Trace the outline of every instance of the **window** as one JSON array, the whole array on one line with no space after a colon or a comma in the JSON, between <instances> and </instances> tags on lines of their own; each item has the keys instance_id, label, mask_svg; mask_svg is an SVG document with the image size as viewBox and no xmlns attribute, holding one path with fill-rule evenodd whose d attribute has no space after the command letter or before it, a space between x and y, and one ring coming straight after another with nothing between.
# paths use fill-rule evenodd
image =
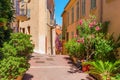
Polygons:
<instances>
[{"instance_id":1,"label":"window","mask_svg":"<svg viewBox=\"0 0 120 80\"><path fill-rule=\"evenodd\" d=\"M21 9L20 15L23 15L24 17L25 13L25 9Z\"/></svg>"},{"instance_id":2,"label":"window","mask_svg":"<svg viewBox=\"0 0 120 80\"><path fill-rule=\"evenodd\" d=\"M24 3L24 0L21 0L22 3Z\"/></svg>"},{"instance_id":3,"label":"window","mask_svg":"<svg viewBox=\"0 0 120 80\"><path fill-rule=\"evenodd\" d=\"M78 21L79 17L79 2L77 2L76 13L76 18Z\"/></svg>"},{"instance_id":4,"label":"window","mask_svg":"<svg viewBox=\"0 0 120 80\"><path fill-rule=\"evenodd\" d=\"M27 9L27 17L30 18L30 9Z\"/></svg>"},{"instance_id":5,"label":"window","mask_svg":"<svg viewBox=\"0 0 120 80\"><path fill-rule=\"evenodd\" d=\"M97 8L96 7L96 0L91 0L91 9Z\"/></svg>"},{"instance_id":6,"label":"window","mask_svg":"<svg viewBox=\"0 0 120 80\"><path fill-rule=\"evenodd\" d=\"M85 6L86 0L82 0L82 15L85 15L86 11L85 13L86 9L85 10L86 7Z\"/></svg>"},{"instance_id":7,"label":"window","mask_svg":"<svg viewBox=\"0 0 120 80\"><path fill-rule=\"evenodd\" d=\"M72 24L74 21L74 6L72 9Z\"/></svg>"},{"instance_id":8,"label":"window","mask_svg":"<svg viewBox=\"0 0 120 80\"><path fill-rule=\"evenodd\" d=\"M66 35L66 41L70 40L69 39L69 32L67 32Z\"/></svg>"}]
</instances>

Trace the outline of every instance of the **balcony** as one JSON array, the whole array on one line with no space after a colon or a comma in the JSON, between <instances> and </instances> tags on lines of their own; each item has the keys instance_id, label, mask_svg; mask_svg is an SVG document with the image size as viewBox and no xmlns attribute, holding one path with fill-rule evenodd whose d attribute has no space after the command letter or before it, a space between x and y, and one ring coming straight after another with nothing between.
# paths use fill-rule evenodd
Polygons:
<instances>
[{"instance_id":1,"label":"balcony","mask_svg":"<svg viewBox=\"0 0 120 80\"><path fill-rule=\"evenodd\" d=\"M30 3L31 0L18 0L19 2L23 2Z\"/></svg>"},{"instance_id":2,"label":"balcony","mask_svg":"<svg viewBox=\"0 0 120 80\"><path fill-rule=\"evenodd\" d=\"M17 20L26 21L30 19L30 9L20 9L19 14L16 14L16 18Z\"/></svg>"}]
</instances>

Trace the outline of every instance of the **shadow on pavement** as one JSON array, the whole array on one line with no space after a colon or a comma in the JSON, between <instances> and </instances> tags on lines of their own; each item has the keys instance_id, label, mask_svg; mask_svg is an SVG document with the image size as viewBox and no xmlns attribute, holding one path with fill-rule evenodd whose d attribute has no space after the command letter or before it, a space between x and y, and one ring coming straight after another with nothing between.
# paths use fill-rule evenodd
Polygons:
<instances>
[{"instance_id":1,"label":"shadow on pavement","mask_svg":"<svg viewBox=\"0 0 120 80\"><path fill-rule=\"evenodd\" d=\"M22 80L32 80L33 76L34 75L29 74L25 73L27 74L24 74L24 76Z\"/></svg>"},{"instance_id":2,"label":"shadow on pavement","mask_svg":"<svg viewBox=\"0 0 120 80\"><path fill-rule=\"evenodd\" d=\"M69 69L68 73L77 73L75 72L81 73L82 72L79 67L81 67L74 63L73 62L70 57L64 57L64 59L66 59L68 64L70 64L70 71Z\"/></svg>"},{"instance_id":3,"label":"shadow on pavement","mask_svg":"<svg viewBox=\"0 0 120 80\"><path fill-rule=\"evenodd\" d=\"M85 73L82 71L82 67L80 62L75 63L77 64L73 63L73 62L70 57L64 57L64 59L66 59L68 64L70 64L70 70L66 72L73 74L76 73ZM83 80L98 80L93 77L94 76L89 75L85 78L87 79L80 79Z\"/></svg>"}]
</instances>

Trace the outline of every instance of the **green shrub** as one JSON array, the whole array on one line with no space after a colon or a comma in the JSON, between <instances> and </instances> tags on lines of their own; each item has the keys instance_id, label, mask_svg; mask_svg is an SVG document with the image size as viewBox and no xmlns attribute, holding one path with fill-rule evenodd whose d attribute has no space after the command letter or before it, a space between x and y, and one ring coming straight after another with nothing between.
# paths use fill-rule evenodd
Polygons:
<instances>
[{"instance_id":1,"label":"green shrub","mask_svg":"<svg viewBox=\"0 0 120 80\"><path fill-rule=\"evenodd\" d=\"M5 18L0 18L0 22L7 23L7 19Z\"/></svg>"},{"instance_id":2,"label":"green shrub","mask_svg":"<svg viewBox=\"0 0 120 80\"><path fill-rule=\"evenodd\" d=\"M2 49L1 47L0 51L2 54L2 58L0 62L0 80L14 80L18 75L22 75L26 72L24 71L27 71L29 67L30 66L28 62L29 60L29 58L28 58L30 54L31 54L33 50L33 46L30 39L31 36L26 34L20 33L12 33L10 37L10 40L9 41L4 43Z\"/></svg>"},{"instance_id":3,"label":"green shrub","mask_svg":"<svg viewBox=\"0 0 120 80\"><path fill-rule=\"evenodd\" d=\"M23 75L23 74L27 69L28 71L29 65L25 59L23 58L25 57L15 57L11 56L7 58L4 58L4 59L0 61L0 80L14 80L17 76L22 75Z\"/></svg>"},{"instance_id":4,"label":"green shrub","mask_svg":"<svg viewBox=\"0 0 120 80\"><path fill-rule=\"evenodd\" d=\"M113 40L108 39L107 40L106 35L103 30L103 26L102 23L97 22L96 17L94 16L90 16L90 18L88 19L81 19L79 25L77 27L78 33L74 39L76 41L68 41L67 46L68 44L67 48L68 52L73 53L75 54L76 53L83 53L84 55L83 59L84 57L87 60L94 60L94 59L106 61L109 60L107 61L112 61L114 62L116 60L114 56L116 55L110 53L114 50L114 48L115 44L111 44L113 43ZM112 57L109 56L113 55L112 56ZM77 54L75 55L77 55L80 56ZM78 41L80 42L77 42ZM81 45L78 45L79 44Z\"/></svg>"},{"instance_id":5,"label":"green shrub","mask_svg":"<svg viewBox=\"0 0 120 80\"><path fill-rule=\"evenodd\" d=\"M3 47L1 49L2 54L3 52L2 57L5 58L9 58L7 57L12 56L17 57L17 50L11 45L6 42L3 44Z\"/></svg>"},{"instance_id":6,"label":"green shrub","mask_svg":"<svg viewBox=\"0 0 120 80\"><path fill-rule=\"evenodd\" d=\"M69 40L65 45L66 48L70 56L74 56L78 58L81 58L83 56L84 48L83 44L79 43L74 39L73 40Z\"/></svg>"},{"instance_id":7,"label":"green shrub","mask_svg":"<svg viewBox=\"0 0 120 80\"><path fill-rule=\"evenodd\" d=\"M111 40L108 40L104 39L104 35L103 34L99 34L98 36L97 34L94 40L95 44L95 59L105 61L109 61L108 57L111 57L109 55L112 50L113 50L113 46L111 44Z\"/></svg>"},{"instance_id":8,"label":"green shrub","mask_svg":"<svg viewBox=\"0 0 120 80\"><path fill-rule=\"evenodd\" d=\"M24 55L24 56L28 55L33 52L33 45L31 40L30 39L31 35L29 35L22 33L11 33L10 39L11 40L7 43L13 46L17 51L18 54L20 55Z\"/></svg>"}]
</instances>

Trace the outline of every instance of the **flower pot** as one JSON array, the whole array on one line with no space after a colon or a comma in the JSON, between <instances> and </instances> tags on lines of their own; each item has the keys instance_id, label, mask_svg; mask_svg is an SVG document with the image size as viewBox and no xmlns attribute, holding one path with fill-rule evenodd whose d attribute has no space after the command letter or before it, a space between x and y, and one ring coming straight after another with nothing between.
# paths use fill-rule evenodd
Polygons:
<instances>
[{"instance_id":1,"label":"flower pot","mask_svg":"<svg viewBox=\"0 0 120 80\"><path fill-rule=\"evenodd\" d=\"M85 65L83 66L82 67L82 71L85 72L87 71L87 69Z\"/></svg>"},{"instance_id":2,"label":"flower pot","mask_svg":"<svg viewBox=\"0 0 120 80\"><path fill-rule=\"evenodd\" d=\"M24 75L20 75L15 79L18 80L22 80L23 76Z\"/></svg>"},{"instance_id":3,"label":"flower pot","mask_svg":"<svg viewBox=\"0 0 120 80\"><path fill-rule=\"evenodd\" d=\"M90 67L90 65L82 65L82 71L84 72L89 71Z\"/></svg>"},{"instance_id":4,"label":"flower pot","mask_svg":"<svg viewBox=\"0 0 120 80\"><path fill-rule=\"evenodd\" d=\"M0 22L0 27L5 25L4 24L3 22Z\"/></svg>"},{"instance_id":5,"label":"flower pot","mask_svg":"<svg viewBox=\"0 0 120 80\"><path fill-rule=\"evenodd\" d=\"M111 78L109 77L105 80L111 80Z\"/></svg>"}]
</instances>

